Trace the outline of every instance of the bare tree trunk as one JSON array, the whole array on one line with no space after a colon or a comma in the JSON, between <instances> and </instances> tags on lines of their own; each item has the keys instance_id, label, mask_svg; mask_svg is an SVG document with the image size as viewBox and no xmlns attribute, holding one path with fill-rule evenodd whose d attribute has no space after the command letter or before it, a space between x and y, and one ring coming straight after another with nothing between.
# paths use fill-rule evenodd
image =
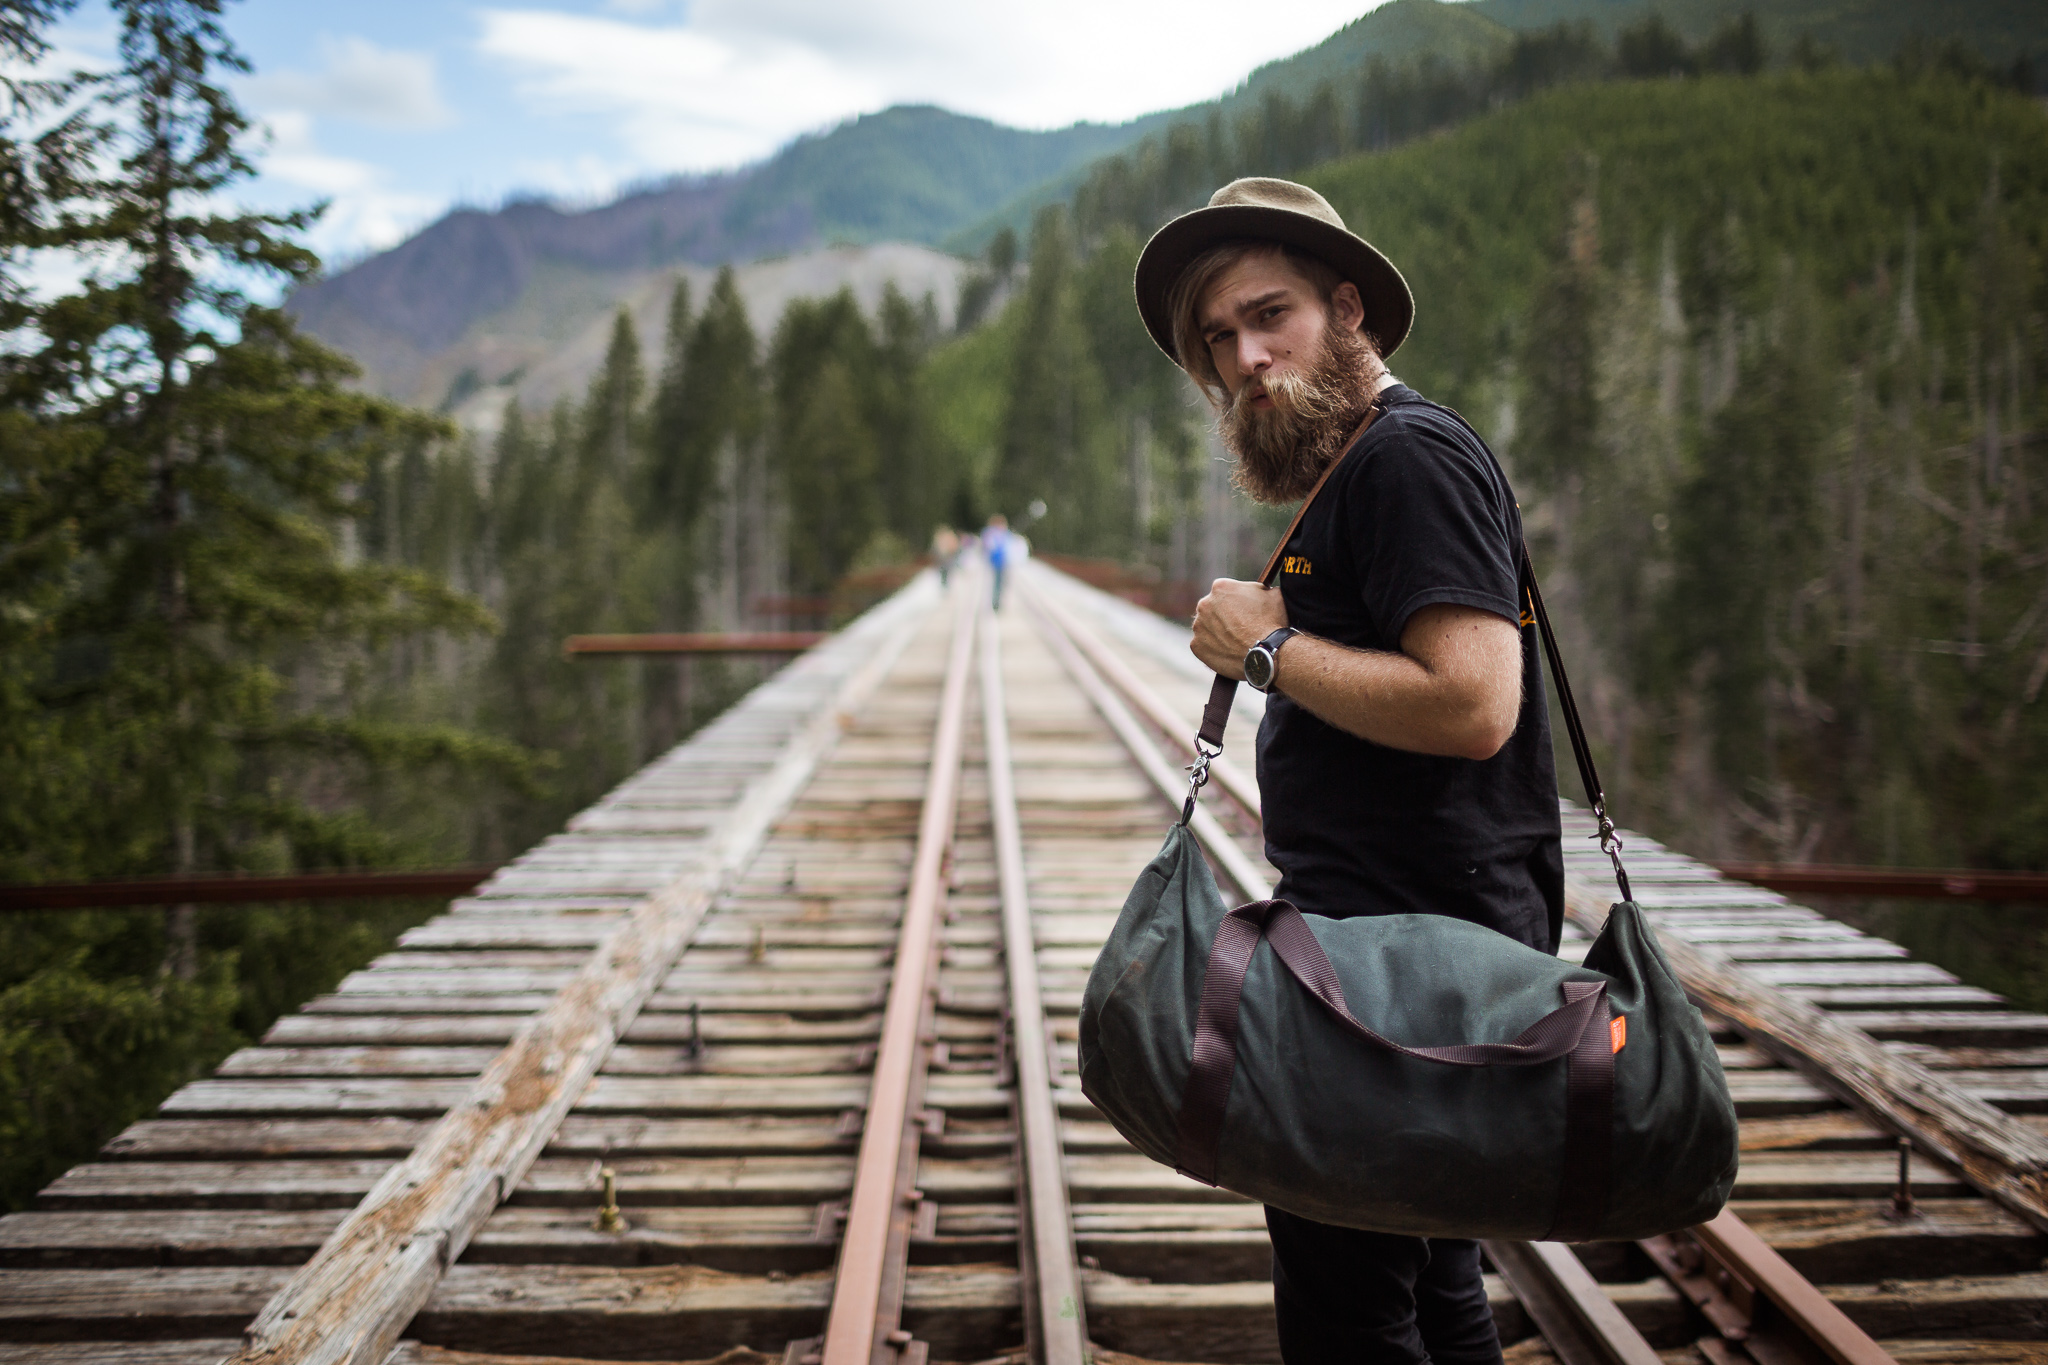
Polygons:
<instances>
[{"instance_id":1,"label":"bare tree trunk","mask_svg":"<svg viewBox=\"0 0 2048 1365\"><path fill-rule=\"evenodd\" d=\"M170 907L165 911L166 950L161 969L163 975L183 981L193 981L198 973L197 906L185 902ZM196 839L191 821L188 815L179 821L175 830L175 839L178 873L188 873L194 870Z\"/></svg>"}]
</instances>

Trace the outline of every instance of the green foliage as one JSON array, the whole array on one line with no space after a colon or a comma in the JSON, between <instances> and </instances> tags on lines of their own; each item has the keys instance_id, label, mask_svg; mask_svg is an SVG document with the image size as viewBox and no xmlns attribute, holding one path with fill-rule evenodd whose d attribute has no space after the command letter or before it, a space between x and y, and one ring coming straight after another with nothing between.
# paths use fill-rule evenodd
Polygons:
<instances>
[{"instance_id":1,"label":"green foliage","mask_svg":"<svg viewBox=\"0 0 2048 1365\"><path fill-rule=\"evenodd\" d=\"M1979 80L1837 69L1817 74L1586 86L1557 91L1430 143L1316 171L1311 179L1408 272L1422 311L1397 367L1406 379L1473 414L1511 461L1612 771L1609 790L1627 817L1697 853L1987 866L2042 866L2040 686L2038 469L2044 351L2042 279L2047 178L2039 108Z\"/></svg>"},{"instance_id":2,"label":"green foliage","mask_svg":"<svg viewBox=\"0 0 2048 1365\"><path fill-rule=\"evenodd\" d=\"M214 958L192 980L155 980L153 963L136 960L135 941L161 940L134 914L96 912L44 917L61 923L27 926L19 918L0 928L12 969L0 983L0 1191L9 1209L156 1103L162 1095L218 1058L238 1039L230 1023L237 999L232 958Z\"/></svg>"},{"instance_id":3,"label":"green foliage","mask_svg":"<svg viewBox=\"0 0 2048 1365\"><path fill-rule=\"evenodd\" d=\"M364 488L417 476L424 452L448 436L437 421L350 391L351 364L298 334L284 314L251 305L238 283L256 277L302 278L316 262L293 238L308 216L217 212L222 192L249 172L235 145L247 126L217 76L246 69L219 26L216 0L118 0L120 66L10 93L9 121L30 110L49 127L30 147L7 141L8 207L0 249L6 467L0 473L0 813L0 879L24 880L181 871L402 865L461 853L419 789L422 781L524 783L530 762L516 747L420 714L393 684L389 651L429 637L448 641L489 629L489 613L424 567L358 554L360 539L414 538L419 560L437 551L419 527L366 525ZM328 987L421 906L326 914L327 933L310 936L303 907L264 907L212 916L185 905L161 914L44 915L10 920L0 990L0 1130L7 1138L0 1204L17 1206L37 1184L309 992ZM39 298L16 273L52 251L101 265L71 292ZM57 5L10 11L9 48L28 54Z\"/></svg>"}]
</instances>

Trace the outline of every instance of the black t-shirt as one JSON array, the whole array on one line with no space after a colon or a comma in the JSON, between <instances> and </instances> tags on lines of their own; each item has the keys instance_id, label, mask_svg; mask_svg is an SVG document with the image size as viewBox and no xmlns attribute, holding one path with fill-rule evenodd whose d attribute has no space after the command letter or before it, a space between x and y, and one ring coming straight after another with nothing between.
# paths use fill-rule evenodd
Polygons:
<instances>
[{"instance_id":1,"label":"black t-shirt","mask_svg":"<svg viewBox=\"0 0 2048 1365\"><path fill-rule=\"evenodd\" d=\"M1420 754L1379 745L1330 726L1277 691L1270 696L1258 739L1258 769L1267 857L1284 874L1275 894L1310 912L1332 916L1438 912L1480 924L1554 953L1562 924L1563 892L1558 796L1535 629L1526 625L1522 632L1523 698L1518 725L1505 747L1486 761ZM1292 626L1352 648L1394 652L1411 615L1430 604L1460 604L1522 621L1518 568L1522 523L1505 475L1487 447L1450 412L1398 384L1382 392L1384 410L1345 457L1287 544L1277 578Z\"/></svg>"}]
</instances>

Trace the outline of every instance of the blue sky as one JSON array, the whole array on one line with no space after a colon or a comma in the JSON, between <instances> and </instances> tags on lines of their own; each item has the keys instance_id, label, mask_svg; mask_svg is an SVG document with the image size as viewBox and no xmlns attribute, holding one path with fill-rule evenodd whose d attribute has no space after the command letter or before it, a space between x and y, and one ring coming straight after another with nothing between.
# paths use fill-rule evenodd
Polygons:
<instances>
[{"instance_id":1,"label":"blue sky","mask_svg":"<svg viewBox=\"0 0 2048 1365\"><path fill-rule=\"evenodd\" d=\"M257 71L238 85L244 106L270 129L261 178L243 198L267 206L333 201L312 243L331 259L345 260L391 245L457 203L494 204L518 192L596 203L630 184L680 172L720 170L760 159L794 136L897 103L926 102L1032 129L1121 119L1218 95L1259 64L1315 43L1380 0L1297 0L1257 8L1221 0L864 0L578 0L541 7L442 0L364 0L318 5L301 0L246 0L229 6L224 22ZM58 34L58 60L100 63L112 53L113 27L105 10L89 0Z\"/></svg>"}]
</instances>

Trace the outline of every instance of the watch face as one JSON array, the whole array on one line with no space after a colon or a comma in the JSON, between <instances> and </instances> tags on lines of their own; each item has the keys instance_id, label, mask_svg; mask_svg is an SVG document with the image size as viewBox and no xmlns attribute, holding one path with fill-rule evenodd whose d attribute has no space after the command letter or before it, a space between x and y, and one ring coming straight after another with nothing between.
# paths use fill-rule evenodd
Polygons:
<instances>
[{"instance_id":1,"label":"watch face","mask_svg":"<svg viewBox=\"0 0 2048 1365\"><path fill-rule=\"evenodd\" d=\"M1273 657L1264 647L1256 647L1247 654L1244 666L1247 682L1254 687L1262 691L1270 685L1273 674Z\"/></svg>"}]
</instances>

